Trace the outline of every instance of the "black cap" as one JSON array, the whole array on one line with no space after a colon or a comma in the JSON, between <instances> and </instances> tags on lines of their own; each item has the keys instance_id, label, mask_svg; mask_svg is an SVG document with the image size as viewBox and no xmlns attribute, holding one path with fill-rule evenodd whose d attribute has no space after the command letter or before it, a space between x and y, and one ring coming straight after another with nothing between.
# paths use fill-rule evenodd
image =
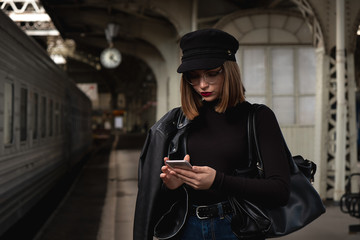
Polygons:
<instances>
[{"instance_id":1,"label":"black cap","mask_svg":"<svg viewBox=\"0 0 360 240\"><path fill-rule=\"evenodd\" d=\"M231 35L223 31L216 29L203 29L192 32L185 34L181 39L180 43L180 47L183 51L182 62L178 68L176 72L181 73L193 70L206 69L212 69L221 66L224 62L228 60L232 61L236 61L235 54L238 49L239 45L238 41Z\"/></svg>"}]
</instances>

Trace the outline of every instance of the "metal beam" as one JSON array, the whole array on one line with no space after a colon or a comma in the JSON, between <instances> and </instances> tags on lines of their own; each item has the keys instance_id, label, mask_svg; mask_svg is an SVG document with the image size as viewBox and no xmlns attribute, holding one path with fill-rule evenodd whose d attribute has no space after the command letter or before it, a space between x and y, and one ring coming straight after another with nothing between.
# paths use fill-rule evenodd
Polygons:
<instances>
[{"instance_id":1,"label":"metal beam","mask_svg":"<svg viewBox=\"0 0 360 240\"><path fill-rule=\"evenodd\" d=\"M198 26L198 0L193 0L192 9L192 25L191 27L192 31L196 31Z\"/></svg>"}]
</instances>

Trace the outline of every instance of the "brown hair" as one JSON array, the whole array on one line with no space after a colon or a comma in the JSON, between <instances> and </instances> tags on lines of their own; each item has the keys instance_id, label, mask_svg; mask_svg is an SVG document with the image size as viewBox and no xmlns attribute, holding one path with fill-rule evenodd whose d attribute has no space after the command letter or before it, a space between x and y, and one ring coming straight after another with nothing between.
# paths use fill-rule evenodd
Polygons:
<instances>
[{"instance_id":1,"label":"brown hair","mask_svg":"<svg viewBox=\"0 0 360 240\"><path fill-rule=\"evenodd\" d=\"M223 66L224 72L224 81L222 89L220 95L220 100L216 107L215 106L215 111L219 113L224 113L228 107L232 107L244 101L245 101L245 90L242 83L239 68L236 62L230 61L225 61ZM202 105L202 99L201 97L186 80L183 73L181 80L180 88L181 92L181 101L182 109L185 115L188 119L192 120L199 115L199 109Z\"/></svg>"}]
</instances>

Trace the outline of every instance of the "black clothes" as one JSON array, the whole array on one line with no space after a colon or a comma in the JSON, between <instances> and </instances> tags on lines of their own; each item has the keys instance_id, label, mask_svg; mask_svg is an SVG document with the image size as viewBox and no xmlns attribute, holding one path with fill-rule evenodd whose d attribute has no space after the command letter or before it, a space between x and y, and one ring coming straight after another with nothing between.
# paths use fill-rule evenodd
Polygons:
<instances>
[{"instance_id":1,"label":"black clothes","mask_svg":"<svg viewBox=\"0 0 360 240\"><path fill-rule=\"evenodd\" d=\"M237 108L230 109L223 114L215 112L214 107L217 102L204 102L204 106L200 109L200 116L194 120L189 130L188 143L188 151L192 165L203 166L208 166L214 168L217 172L215 180L210 190L195 190L189 188L190 200L197 205L207 205L227 200L227 196L236 193L237 196L255 201L262 205L273 206L286 204L289 194L289 186L290 180L288 161L283 146L283 141L279 126L274 114L269 108L265 107L261 108L257 113L256 120L256 124L260 148L263 157L265 172L265 179L249 179L233 176L234 169L240 169L246 167L248 163L247 116L251 106L248 102L240 103Z\"/></svg>"},{"instance_id":2,"label":"black clothes","mask_svg":"<svg viewBox=\"0 0 360 240\"><path fill-rule=\"evenodd\" d=\"M178 190L173 191L166 189L159 176L161 172L161 168L164 164L163 158L169 154L169 152L178 153L184 155L185 150L183 144L179 147L173 147L169 148L169 143L173 146L179 146L179 141L175 141L184 135L185 131L189 121L184 118L178 119L182 112L180 108L175 108L166 114L150 128L141 153L140 155L138 173L138 189L134 221L133 236L133 240L153 240L154 226L163 214L179 199L187 199L187 193L181 188ZM179 229L181 226L177 226Z\"/></svg>"},{"instance_id":3,"label":"black clothes","mask_svg":"<svg viewBox=\"0 0 360 240\"><path fill-rule=\"evenodd\" d=\"M170 209L179 200L183 200L190 196L192 201L203 204L209 204L226 199L228 194L234 194L239 197L249 199L268 206L278 206L286 204L289 194L290 173L285 151L283 147L281 131L273 113L268 107L263 107L256 112L256 125L259 143L263 159L265 174L265 179L251 179L233 176L234 168L241 168L247 165L247 116L251 105L246 101L233 108L229 109L223 114L216 113L213 109L215 103L205 103L200 112L200 116L191 121L184 118L180 108L172 109L150 129L141 154L139 164L139 186L136 205L133 240L151 240L154 232L154 227L162 215ZM161 168L164 164L163 159L166 155L173 159L183 158L187 152L190 156L190 162L194 165L206 165L212 167L217 171L215 180L210 190L202 191L195 191L189 187L170 190L163 185L160 178ZM176 233L181 229L186 218L186 207L185 214L177 215L172 227ZM176 209L185 210L180 205Z\"/></svg>"}]
</instances>

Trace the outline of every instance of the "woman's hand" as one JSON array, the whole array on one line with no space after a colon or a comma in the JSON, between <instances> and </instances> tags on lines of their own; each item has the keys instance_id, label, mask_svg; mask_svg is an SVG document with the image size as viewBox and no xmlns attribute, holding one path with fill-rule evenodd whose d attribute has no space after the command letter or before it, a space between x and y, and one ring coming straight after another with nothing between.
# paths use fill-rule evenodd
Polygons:
<instances>
[{"instance_id":1,"label":"woman's hand","mask_svg":"<svg viewBox=\"0 0 360 240\"><path fill-rule=\"evenodd\" d=\"M173 190L179 187L184 183L181 179L176 176L176 174L173 169L172 169L166 165L165 165L161 167L162 174L161 172L160 177L165 185L166 185L166 187L172 190ZM166 157L164 158L164 162L165 162L170 159L167 157Z\"/></svg>"},{"instance_id":2,"label":"woman's hand","mask_svg":"<svg viewBox=\"0 0 360 240\"><path fill-rule=\"evenodd\" d=\"M170 174L179 179L184 183L190 186L196 190L204 190L209 189L212 185L214 181L216 174L216 170L210 167L206 166L194 166L193 165L192 170L188 170L177 168L170 171ZM184 159L188 161L190 160L190 156L186 155Z\"/></svg>"}]
</instances>

